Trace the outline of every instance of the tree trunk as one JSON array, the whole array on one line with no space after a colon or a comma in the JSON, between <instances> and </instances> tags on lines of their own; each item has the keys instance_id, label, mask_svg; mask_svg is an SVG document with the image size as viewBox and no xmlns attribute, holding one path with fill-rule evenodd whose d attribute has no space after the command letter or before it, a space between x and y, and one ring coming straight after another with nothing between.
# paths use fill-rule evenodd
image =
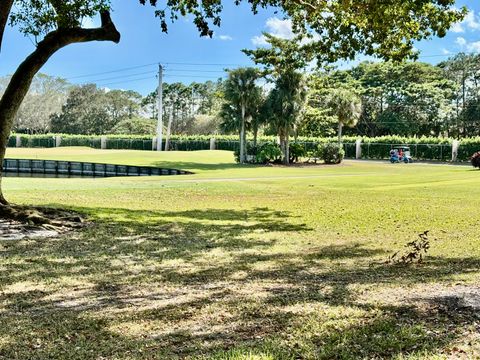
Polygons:
<instances>
[{"instance_id":1,"label":"tree trunk","mask_svg":"<svg viewBox=\"0 0 480 360\"><path fill-rule=\"evenodd\" d=\"M167 127L167 131L165 145L165 151L169 151L169 144L171 132L171 128L173 120L173 109L171 106L169 113L169 119Z\"/></svg>"},{"instance_id":2,"label":"tree trunk","mask_svg":"<svg viewBox=\"0 0 480 360\"><path fill-rule=\"evenodd\" d=\"M289 133L288 129L285 129L284 150L284 164L287 165L290 163L289 154Z\"/></svg>"},{"instance_id":3,"label":"tree trunk","mask_svg":"<svg viewBox=\"0 0 480 360\"><path fill-rule=\"evenodd\" d=\"M13 75L0 101L0 164L2 164L4 159L8 142L15 117L19 109L21 104L27 93L34 77L41 68L55 52L69 44L94 41L108 41L119 42L120 36L113 23L108 12L101 12L102 27L94 29L72 28L60 28L46 35L42 41L38 43L37 47L19 66ZM3 194L0 179L0 205L9 205ZM1 174L2 166L0 166L0 178Z\"/></svg>"},{"instance_id":4,"label":"tree trunk","mask_svg":"<svg viewBox=\"0 0 480 360\"><path fill-rule=\"evenodd\" d=\"M338 127L338 139L339 145L342 145L342 137L343 123L341 122L339 122Z\"/></svg>"},{"instance_id":5,"label":"tree trunk","mask_svg":"<svg viewBox=\"0 0 480 360\"><path fill-rule=\"evenodd\" d=\"M245 109L245 105L242 104L241 115L241 122L240 141L240 163L244 163L245 161L246 156L245 151L246 153L245 144L245 114L246 110Z\"/></svg>"}]
</instances>

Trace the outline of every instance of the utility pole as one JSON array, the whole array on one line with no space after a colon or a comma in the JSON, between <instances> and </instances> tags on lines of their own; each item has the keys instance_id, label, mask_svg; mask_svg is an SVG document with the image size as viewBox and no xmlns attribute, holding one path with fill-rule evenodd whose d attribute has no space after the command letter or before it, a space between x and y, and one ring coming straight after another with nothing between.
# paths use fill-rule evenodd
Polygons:
<instances>
[{"instance_id":1,"label":"utility pole","mask_svg":"<svg viewBox=\"0 0 480 360\"><path fill-rule=\"evenodd\" d=\"M163 131L163 68L161 64L159 64L159 71L158 78L159 76L158 97L158 112L157 135L157 145L156 147L157 151L162 151Z\"/></svg>"}]
</instances>

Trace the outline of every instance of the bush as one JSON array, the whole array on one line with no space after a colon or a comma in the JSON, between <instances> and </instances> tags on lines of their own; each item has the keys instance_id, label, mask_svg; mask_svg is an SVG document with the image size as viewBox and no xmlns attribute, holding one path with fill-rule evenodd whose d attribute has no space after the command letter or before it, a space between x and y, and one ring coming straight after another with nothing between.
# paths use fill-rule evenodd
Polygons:
<instances>
[{"instance_id":1,"label":"bush","mask_svg":"<svg viewBox=\"0 0 480 360\"><path fill-rule=\"evenodd\" d=\"M300 157L305 157L306 153L304 145L296 142L289 144L289 150L290 162L298 162Z\"/></svg>"},{"instance_id":2,"label":"bush","mask_svg":"<svg viewBox=\"0 0 480 360\"><path fill-rule=\"evenodd\" d=\"M265 164L271 162L277 162L281 159L282 155L282 152L279 145L275 143L265 143L260 146L258 150L258 154L256 156L256 162L259 163Z\"/></svg>"},{"instance_id":3,"label":"bush","mask_svg":"<svg viewBox=\"0 0 480 360\"><path fill-rule=\"evenodd\" d=\"M320 144L318 147L318 152L317 157L323 159L326 164L338 164L342 162L344 158L345 154L345 149L344 151L343 146L337 143L327 143L325 144Z\"/></svg>"},{"instance_id":4,"label":"bush","mask_svg":"<svg viewBox=\"0 0 480 360\"><path fill-rule=\"evenodd\" d=\"M480 151L477 151L471 158L471 162L474 167L480 169Z\"/></svg>"}]
</instances>

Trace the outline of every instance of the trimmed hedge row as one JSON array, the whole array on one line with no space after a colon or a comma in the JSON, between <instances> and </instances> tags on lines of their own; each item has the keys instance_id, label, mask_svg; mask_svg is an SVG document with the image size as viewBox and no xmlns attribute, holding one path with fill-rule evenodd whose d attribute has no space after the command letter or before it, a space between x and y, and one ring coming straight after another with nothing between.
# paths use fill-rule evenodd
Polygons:
<instances>
[{"instance_id":1,"label":"trimmed hedge row","mask_svg":"<svg viewBox=\"0 0 480 360\"><path fill-rule=\"evenodd\" d=\"M426 137L414 138L395 136L382 136L384 137L362 138L362 159L388 159L391 148L397 145L410 145L412 157L419 160L436 160L449 161L452 156L452 145L453 139L447 138ZM100 136L54 134L36 135L25 135L20 135L22 147L55 147L55 136L61 136L61 146L85 146L95 148L101 148ZM128 135L107 135L107 149L116 149L152 150L152 137L148 136ZM170 150L182 151L210 150L210 135L185 136L173 135L170 140ZM458 151L458 161L468 161L475 152L480 151L480 137L462 139ZM217 149L221 150L236 151L239 147L238 136L234 135L215 135ZM320 143L333 143L338 142L336 138L297 137L297 142L303 146L306 152L315 150ZM356 148L355 143L358 137L344 137L345 158L354 158L356 154ZM258 143L270 142L275 141L276 137L268 136L263 136L258 138ZM7 146L16 147L16 135L11 135Z\"/></svg>"}]
</instances>

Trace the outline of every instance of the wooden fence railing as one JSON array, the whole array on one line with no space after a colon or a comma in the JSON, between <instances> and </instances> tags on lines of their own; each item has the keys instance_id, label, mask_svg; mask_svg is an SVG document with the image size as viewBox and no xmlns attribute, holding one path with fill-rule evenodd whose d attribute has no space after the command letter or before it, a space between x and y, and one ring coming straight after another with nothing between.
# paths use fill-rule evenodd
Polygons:
<instances>
[{"instance_id":1,"label":"wooden fence railing","mask_svg":"<svg viewBox=\"0 0 480 360\"><path fill-rule=\"evenodd\" d=\"M154 176L181 175L193 174L190 172L176 169L141 166L122 165L118 165L98 163L82 162L68 161L46 160L20 159L5 159L3 163L3 173L8 174L16 173L19 174L41 174L55 176L74 176L97 177L132 176Z\"/></svg>"}]
</instances>

